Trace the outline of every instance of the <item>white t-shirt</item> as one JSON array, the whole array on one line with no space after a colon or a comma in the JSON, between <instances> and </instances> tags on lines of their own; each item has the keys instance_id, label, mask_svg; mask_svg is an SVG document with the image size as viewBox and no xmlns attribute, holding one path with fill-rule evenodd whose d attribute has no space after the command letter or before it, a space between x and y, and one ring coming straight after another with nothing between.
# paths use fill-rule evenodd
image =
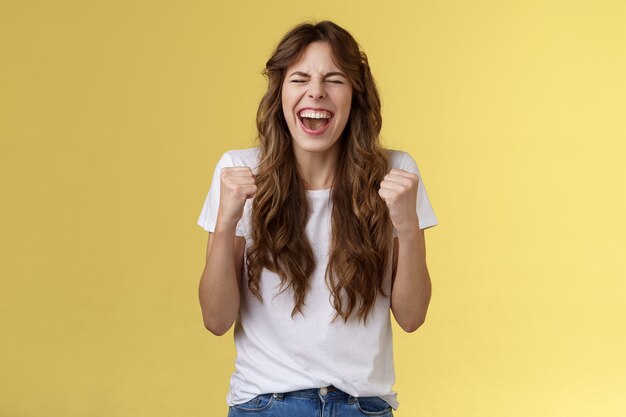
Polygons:
<instances>
[{"instance_id":1,"label":"white t-shirt","mask_svg":"<svg viewBox=\"0 0 626 417\"><path fill-rule=\"evenodd\" d=\"M305 298L304 317L298 312L292 320L291 315L294 304L291 288L276 296L281 281L278 275L265 269L261 273L260 286L263 304L249 291L247 284L247 270L245 260L239 316L235 324L234 335L237 357L226 400L229 406L244 403L262 393L279 393L332 385L353 396L379 396L390 404L394 410L398 408L397 394L392 389L395 379L389 297L378 296L365 326L352 316L346 324L340 316L331 324L334 313L324 275L329 253L331 226L331 214L330 189L306 190L311 208L311 214L306 227L306 232L314 252L316 267L311 277L310 291ZM211 186L197 223L209 232L214 232L219 204L220 172L222 167L249 166L256 175L260 148L227 151L223 154L215 169ZM417 165L408 153L389 149L392 167L417 174L419 178L417 197L417 213L421 229L436 226L437 222ZM236 235L246 237L246 247L251 241L249 217L253 199L248 199L244 207L244 213L236 228ZM391 294L391 260L383 284L386 293Z\"/></svg>"}]
</instances>

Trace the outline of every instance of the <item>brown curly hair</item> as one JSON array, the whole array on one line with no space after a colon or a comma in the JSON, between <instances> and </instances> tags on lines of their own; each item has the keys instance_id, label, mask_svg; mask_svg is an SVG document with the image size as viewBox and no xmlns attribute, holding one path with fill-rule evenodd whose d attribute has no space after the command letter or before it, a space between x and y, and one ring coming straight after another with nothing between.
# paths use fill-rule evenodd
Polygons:
<instances>
[{"instance_id":1,"label":"brown curly hair","mask_svg":"<svg viewBox=\"0 0 626 417\"><path fill-rule=\"evenodd\" d=\"M289 288L293 288L294 306L291 316L301 311L309 288L309 279L316 265L311 245L305 233L309 210L305 188L297 169L290 132L282 111L281 94L286 68L300 57L306 46L315 41L329 42L335 62L344 72L352 84L353 92L349 119L340 138L340 153L330 197L332 202L330 255L325 274L327 284L331 292L331 302L336 311L333 321L340 315L345 323L353 312L365 323L379 292L385 296L383 282L390 260L393 227L384 200L377 194L381 182L388 171L389 156L381 146L379 136L382 123L380 98L366 56L350 33L331 21L322 21L318 23L303 23L292 28L282 39L266 64L263 74L268 80L268 89L261 100L257 114L258 139L261 148L260 159L256 179L257 191L254 197L251 216L252 242L247 250L248 288L262 302L259 286L261 272L264 267L280 276L282 292Z\"/></svg>"}]
</instances>

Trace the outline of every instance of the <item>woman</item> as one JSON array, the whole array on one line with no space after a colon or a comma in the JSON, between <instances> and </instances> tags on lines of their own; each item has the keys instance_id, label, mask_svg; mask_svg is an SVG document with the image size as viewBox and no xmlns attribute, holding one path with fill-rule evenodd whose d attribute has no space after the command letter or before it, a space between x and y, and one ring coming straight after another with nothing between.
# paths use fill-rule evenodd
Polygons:
<instances>
[{"instance_id":1,"label":"woman","mask_svg":"<svg viewBox=\"0 0 626 417\"><path fill-rule=\"evenodd\" d=\"M238 354L227 397L229 416L257 414L265 416L392 416L399 403L392 388L394 377L390 308L398 324L407 332L415 331L424 321L431 294L430 281L426 265L423 229L438 224L414 160L405 152L382 149L378 137L381 126L380 99L365 55L349 33L329 20L313 24L300 24L286 34L267 63L264 74L268 79L268 89L261 101L257 115L259 147L225 152L216 166L211 187L198 222L209 234L206 264L200 283L199 294L205 326L215 335L223 335L235 321L234 337Z\"/></svg>"}]
</instances>

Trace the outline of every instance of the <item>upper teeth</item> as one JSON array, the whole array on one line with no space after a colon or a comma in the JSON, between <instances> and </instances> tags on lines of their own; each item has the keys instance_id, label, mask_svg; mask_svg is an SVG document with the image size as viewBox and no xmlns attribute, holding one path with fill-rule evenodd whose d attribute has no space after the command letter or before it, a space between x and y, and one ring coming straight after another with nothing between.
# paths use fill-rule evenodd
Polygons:
<instances>
[{"instance_id":1,"label":"upper teeth","mask_svg":"<svg viewBox=\"0 0 626 417\"><path fill-rule=\"evenodd\" d=\"M300 117L310 118L314 118L318 119L323 118L330 118L331 114L330 113L325 111L320 111L304 110L300 112Z\"/></svg>"}]
</instances>

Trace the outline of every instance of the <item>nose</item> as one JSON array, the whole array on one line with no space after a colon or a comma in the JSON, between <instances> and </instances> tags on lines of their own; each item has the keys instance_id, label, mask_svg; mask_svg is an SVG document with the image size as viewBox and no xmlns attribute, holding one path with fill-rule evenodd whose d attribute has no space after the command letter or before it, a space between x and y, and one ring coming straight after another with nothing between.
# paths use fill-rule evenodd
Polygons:
<instances>
[{"instance_id":1,"label":"nose","mask_svg":"<svg viewBox=\"0 0 626 417\"><path fill-rule=\"evenodd\" d=\"M326 92L324 87L324 83L321 80L317 79L312 79L310 83L309 84L309 89L308 94L310 98L315 99L321 99L325 97L326 96Z\"/></svg>"}]
</instances>

